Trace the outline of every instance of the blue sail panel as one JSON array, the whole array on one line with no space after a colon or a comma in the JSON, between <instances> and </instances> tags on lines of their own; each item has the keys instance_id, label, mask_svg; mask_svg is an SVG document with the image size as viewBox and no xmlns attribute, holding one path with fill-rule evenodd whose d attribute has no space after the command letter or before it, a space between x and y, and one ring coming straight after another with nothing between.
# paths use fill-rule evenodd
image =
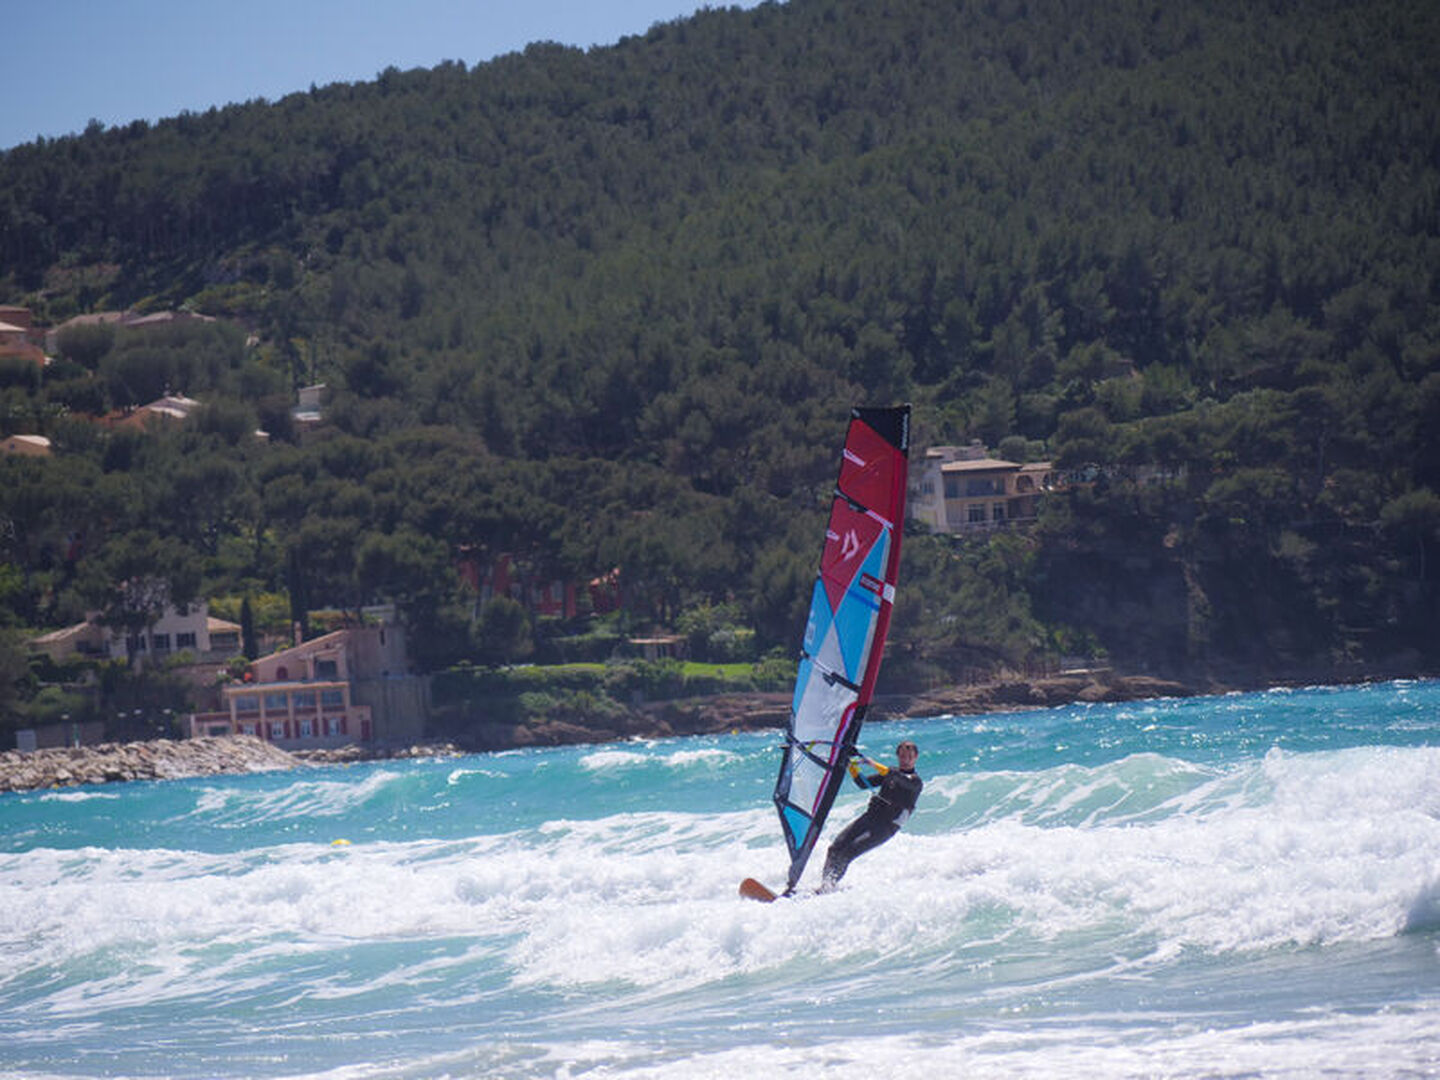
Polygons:
<instances>
[{"instance_id":1,"label":"blue sail panel","mask_svg":"<svg viewBox=\"0 0 1440 1080\"><path fill-rule=\"evenodd\" d=\"M888 549L888 534L873 546L844 595L834 619L846 676L857 684L861 681L881 612L881 575L884 571L885 556Z\"/></svg>"}]
</instances>

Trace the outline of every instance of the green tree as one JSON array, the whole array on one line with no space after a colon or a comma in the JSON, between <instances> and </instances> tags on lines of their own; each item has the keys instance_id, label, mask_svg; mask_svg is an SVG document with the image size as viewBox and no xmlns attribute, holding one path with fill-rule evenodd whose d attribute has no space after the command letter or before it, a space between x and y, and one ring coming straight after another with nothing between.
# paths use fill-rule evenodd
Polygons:
<instances>
[{"instance_id":1,"label":"green tree","mask_svg":"<svg viewBox=\"0 0 1440 1080\"><path fill-rule=\"evenodd\" d=\"M30 679L30 673L22 633L15 629L0 629L0 733L13 738L13 731L21 724L23 717L22 707Z\"/></svg>"},{"instance_id":2,"label":"green tree","mask_svg":"<svg viewBox=\"0 0 1440 1080\"><path fill-rule=\"evenodd\" d=\"M1440 495L1423 488L1407 492L1391 500L1380 510L1381 525L1396 534L1403 546L1414 552L1417 578L1423 582L1429 580L1431 559L1427 556L1427 551L1440 541Z\"/></svg>"},{"instance_id":3,"label":"green tree","mask_svg":"<svg viewBox=\"0 0 1440 1080\"><path fill-rule=\"evenodd\" d=\"M478 659L487 664L509 664L529 657L534 649L533 633L529 616L522 605L510 597L500 596L491 600L482 608L474 630L474 641Z\"/></svg>"}]
</instances>

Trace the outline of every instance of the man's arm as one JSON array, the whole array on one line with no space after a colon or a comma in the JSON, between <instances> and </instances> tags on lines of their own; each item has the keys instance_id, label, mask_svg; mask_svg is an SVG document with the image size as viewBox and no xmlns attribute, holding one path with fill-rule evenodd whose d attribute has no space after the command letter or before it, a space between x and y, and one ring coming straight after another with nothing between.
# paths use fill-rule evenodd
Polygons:
<instances>
[{"instance_id":1,"label":"man's arm","mask_svg":"<svg viewBox=\"0 0 1440 1080\"><path fill-rule=\"evenodd\" d=\"M857 752L850 760L848 767L851 776L857 786L863 789L877 787L889 771L888 767ZM863 761L876 771L873 775L865 776L861 774L858 762Z\"/></svg>"}]
</instances>

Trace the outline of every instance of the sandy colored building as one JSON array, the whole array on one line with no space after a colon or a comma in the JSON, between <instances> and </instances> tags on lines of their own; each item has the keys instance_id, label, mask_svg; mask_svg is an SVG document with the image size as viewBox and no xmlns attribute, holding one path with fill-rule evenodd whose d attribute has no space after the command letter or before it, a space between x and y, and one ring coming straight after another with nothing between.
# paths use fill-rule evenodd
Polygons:
<instances>
[{"instance_id":1,"label":"sandy colored building","mask_svg":"<svg viewBox=\"0 0 1440 1080\"><path fill-rule=\"evenodd\" d=\"M929 449L922 460L908 513L937 533L960 533L997 529L1035 520L1041 498L1059 485L1058 476L1050 463L1016 463L990 457L981 443L975 442L966 447L940 446Z\"/></svg>"}]
</instances>

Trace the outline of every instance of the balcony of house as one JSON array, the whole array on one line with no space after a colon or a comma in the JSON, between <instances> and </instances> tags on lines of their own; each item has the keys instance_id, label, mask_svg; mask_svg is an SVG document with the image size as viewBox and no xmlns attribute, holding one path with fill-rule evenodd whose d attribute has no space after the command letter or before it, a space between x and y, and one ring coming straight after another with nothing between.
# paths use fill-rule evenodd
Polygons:
<instances>
[{"instance_id":1,"label":"balcony of house","mask_svg":"<svg viewBox=\"0 0 1440 1080\"><path fill-rule=\"evenodd\" d=\"M946 500L946 531L956 533L986 532L1034 524L1037 508L1033 499L1009 497L978 501L966 500Z\"/></svg>"},{"instance_id":2,"label":"balcony of house","mask_svg":"<svg viewBox=\"0 0 1440 1080\"><path fill-rule=\"evenodd\" d=\"M331 748L373 740L373 720L370 707L350 702L349 683L336 681L253 684L225 688L221 693L226 707L223 711L191 714L189 736L253 735L286 750Z\"/></svg>"}]
</instances>

